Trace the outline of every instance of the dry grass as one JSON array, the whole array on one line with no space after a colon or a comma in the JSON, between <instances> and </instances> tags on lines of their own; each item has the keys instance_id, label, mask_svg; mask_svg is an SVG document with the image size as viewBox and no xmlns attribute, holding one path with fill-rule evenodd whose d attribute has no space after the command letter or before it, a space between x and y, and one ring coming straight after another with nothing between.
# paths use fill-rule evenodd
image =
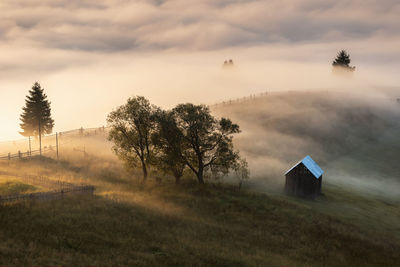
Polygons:
<instances>
[{"instance_id":1,"label":"dry grass","mask_svg":"<svg viewBox=\"0 0 400 267\"><path fill-rule=\"evenodd\" d=\"M52 179L96 185L95 197L78 196L50 202L30 202L0 206L0 265L72 265L201 266L400 266L400 200L397 193L399 172L397 164L400 148L398 134L400 113L397 106L385 105L374 99L346 98L337 94L311 93L307 95L297 94L279 94L236 105L219 107L218 114L230 116L242 126L243 132L237 140L238 146L251 163L252 178L243 192L233 185L212 183L199 187L191 177L185 177L181 186L175 186L172 179L161 177L162 183L151 180L146 184L140 183L140 173L127 173L113 156L96 153L97 147L109 147L96 139L86 147L89 156L83 157L81 153L63 145L60 163L50 159L34 158L0 165L0 172L15 172L48 176ZM324 195L315 202L282 195L282 172L306 153L315 156L325 170L323 186ZM83 145L87 141L80 137Z\"/></svg>"},{"instance_id":2,"label":"dry grass","mask_svg":"<svg viewBox=\"0 0 400 267\"><path fill-rule=\"evenodd\" d=\"M175 186L172 181L166 180L161 183L150 182L144 185L119 172L114 169L102 170L108 174L102 176L100 167L91 176L86 176L87 171L93 172L93 167L87 169L67 162L59 163L48 160L41 162L16 162L19 169L51 173L60 176L63 172L68 179L85 180L97 186L96 197L75 197L49 202L28 202L0 207L0 234L3 241L0 247L0 265L121 265L174 266L178 265L217 266L322 266L377 266L381 265L394 266L400 262L400 250L399 231L392 233L392 238L388 238L386 232L358 225L360 221L350 220L338 214L328 215L320 210L323 204L339 199L336 203L347 199L356 202L364 199L348 195L339 188L329 187L325 197L319 202L300 201L282 196L270 196L238 190L234 186L211 184L200 187L187 178L181 186ZM389 206L388 212L399 212L398 207Z\"/></svg>"},{"instance_id":3,"label":"dry grass","mask_svg":"<svg viewBox=\"0 0 400 267\"><path fill-rule=\"evenodd\" d=\"M42 188L22 182L17 179L8 177L6 176L1 176L0 174L0 195L11 195L16 194L31 193L40 191Z\"/></svg>"}]
</instances>

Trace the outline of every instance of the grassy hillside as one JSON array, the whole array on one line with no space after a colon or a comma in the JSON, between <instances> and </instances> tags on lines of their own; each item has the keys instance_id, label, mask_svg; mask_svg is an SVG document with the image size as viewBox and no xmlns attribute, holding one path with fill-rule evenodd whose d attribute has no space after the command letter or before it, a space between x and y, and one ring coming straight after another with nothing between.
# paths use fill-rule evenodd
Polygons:
<instances>
[{"instance_id":1,"label":"grassy hillside","mask_svg":"<svg viewBox=\"0 0 400 267\"><path fill-rule=\"evenodd\" d=\"M398 196L400 171L397 162L400 157L400 104L394 99L388 98L381 95L366 95L340 92L306 92L274 93L267 96L236 103L214 106L213 111L220 116L227 116L239 123L243 131L236 141L237 146L248 159L254 176L262 183L266 181L281 187L284 180L283 173L293 164L308 154L312 157L325 169L324 180L335 184L339 183L358 189L368 190Z\"/></svg>"},{"instance_id":2,"label":"grassy hillside","mask_svg":"<svg viewBox=\"0 0 400 267\"><path fill-rule=\"evenodd\" d=\"M119 167L110 165L103 168L83 164L35 160L0 166L2 171L25 170L30 173L49 175L70 181L83 181L96 185L97 189L94 197L79 196L48 202L30 202L0 206L0 234L3 241L0 250L0 265L8 265L133 265L175 265L254 266L267 265L290 266L342 266L346 265L365 266L394 265L400 262L400 230L399 226L400 210L398 203L370 198L332 185L325 187L324 194L317 202L288 197L278 194L267 195L248 191L238 191L237 187L221 184L209 184L201 188L187 177L181 186L175 186L172 180L167 180L160 184L152 182L145 185L119 172Z\"/></svg>"},{"instance_id":3,"label":"grassy hillside","mask_svg":"<svg viewBox=\"0 0 400 267\"><path fill-rule=\"evenodd\" d=\"M84 182L96 186L95 196L76 196L49 202L30 202L0 206L0 265L77 265L194 266L393 266L400 265L400 204L397 161L399 157L398 124L400 116L397 104L387 100L325 92L321 93L295 93L275 94L241 103L214 107L215 114L228 116L240 124L243 131L235 142L250 163L252 178L241 192L233 183L210 183L199 187L189 175L184 176L182 185L177 186L167 177L152 179L145 186L139 182L140 173L127 173L116 159L104 153L93 153L101 139L92 140L88 156L69 148L69 154L59 162L49 159L34 158L0 165L0 173L36 174L74 183ZM310 154L324 169L323 194L316 202L287 196L282 193L283 172L306 154ZM80 138L81 145L85 145L86 139ZM108 143L99 147L109 147Z\"/></svg>"},{"instance_id":4,"label":"grassy hillside","mask_svg":"<svg viewBox=\"0 0 400 267\"><path fill-rule=\"evenodd\" d=\"M5 176L0 176L0 195L11 195L15 194L32 193L40 190L40 188L33 185L27 184L12 178L9 178Z\"/></svg>"},{"instance_id":5,"label":"grassy hillside","mask_svg":"<svg viewBox=\"0 0 400 267\"><path fill-rule=\"evenodd\" d=\"M1 264L21 265L26 264L35 265L70 264L91 265L129 264L146 265L188 265L196 263L202 265L236 266L245 265L271 265L290 266L296 265L319 266L323 264L334 266L353 265L365 266L378 265L393 265L400 261L398 232L394 235L381 229L359 227L351 221L335 215L330 216L314 210L312 203L293 199L280 199L262 194L237 191L235 187L211 184L204 187L199 187L189 182L177 187L171 183L141 185L130 181L110 180L101 183L95 197L74 197L52 202L30 202L0 207L0 231L3 242L0 251ZM360 201L359 196L334 196L339 191L335 190L326 194L324 202L331 198L347 198ZM385 210L399 214L399 208L389 205ZM60 166L47 163L47 171L50 167L60 172Z\"/></svg>"}]
</instances>

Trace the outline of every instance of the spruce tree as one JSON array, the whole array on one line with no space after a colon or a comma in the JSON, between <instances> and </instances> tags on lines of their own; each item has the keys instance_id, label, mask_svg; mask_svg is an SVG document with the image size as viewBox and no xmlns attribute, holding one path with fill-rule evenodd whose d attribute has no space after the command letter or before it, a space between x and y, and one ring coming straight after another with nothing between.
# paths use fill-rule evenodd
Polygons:
<instances>
[{"instance_id":1,"label":"spruce tree","mask_svg":"<svg viewBox=\"0 0 400 267\"><path fill-rule=\"evenodd\" d=\"M30 136L34 136L39 138L40 148L40 155L42 154L42 150L41 139L44 134L51 134L54 126L54 121L51 117L51 112L50 103L47 99L47 95L45 94L43 89L38 82L35 82L26 98L25 105L23 108L23 112L20 117L21 121L20 125L22 130L23 130L20 134L27 137Z\"/></svg>"},{"instance_id":2,"label":"spruce tree","mask_svg":"<svg viewBox=\"0 0 400 267\"><path fill-rule=\"evenodd\" d=\"M356 68L349 65L351 61L350 59L350 55L344 50L341 50L337 55L335 59L332 64L335 67L341 67L346 68L350 70L354 70Z\"/></svg>"}]
</instances>

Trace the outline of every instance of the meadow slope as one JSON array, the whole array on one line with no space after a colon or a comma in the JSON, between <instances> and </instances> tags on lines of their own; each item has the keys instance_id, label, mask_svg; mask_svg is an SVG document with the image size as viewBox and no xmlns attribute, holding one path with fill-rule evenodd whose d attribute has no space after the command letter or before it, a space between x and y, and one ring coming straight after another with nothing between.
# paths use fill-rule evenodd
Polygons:
<instances>
[{"instance_id":1,"label":"meadow slope","mask_svg":"<svg viewBox=\"0 0 400 267\"><path fill-rule=\"evenodd\" d=\"M236 144L239 149L247 158L250 164L253 176L253 181L259 181L261 191L261 183L268 181L268 187L276 183L280 188L284 182L283 175L288 168L308 154L317 161L325 171L324 180L336 184L342 184L356 190L364 190L392 196L399 197L400 183L400 170L397 163L400 156L400 105L395 98L380 94L373 95L328 91L311 91L309 92L293 92L273 93L266 96L229 104L213 106L212 109L216 115L229 117L240 125L243 132L236 140Z\"/></svg>"},{"instance_id":2,"label":"meadow slope","mask_svg":"<svg viewBox=\"0 0 400 267\"><path fill-rule=\"evenodd\" d=\"M101 150L110 145L99 136L76 137L82 145L87 141L87 156L69 147L68 154L63 151L61 161L37 158L0 164L0 179L7 181L9 173L44 175L54 179L77 183L81 182L96 185L95 196L75 196L49 202L28 202L0 206L0 235L3 241L0 247L0 265L75 265L198 266L393 266L400 264L400 201L398 193L399 172L396 165L400 143L398 139L400 108L394 100L383 98L368 98L357 95L328 92L293 93L276 93L261 98L211 107L215 114L229 117L240 124L243 131L236 139L236 144L250 164L252 176L240 192L232 179L198 186L190 175L186 175L182 185L177 186L167 177L159 177L161 184L152 178L145 186L139 182L140 173L127 173L115 158ZM315 201L290 197L283 194L284 171L306 154L311 155L324 169L323 195Z\"/></svg>"},{"instance_id":3,"label":"meadow slope","mask_svg":"<svg viewBox=\"0 0 400 267\"><path fill-rule=\"evenodd\" d=\"M72 196L59 200L44 202L34 201L0 206L0 235L2 239L0 250L0 264L4 266L11 265L105 266L116 265L157 266L320 266L394 266L400 262L399 207L391 202L376 200L346 191L341 188L328 187L323 197L316 202L281 196L245 191L238 191L237 187L224 184L210 184L199 186L187 178L180 187L167 180L160 184L153 182L144 185L128 176L118 174L117 170L96 168L92 169L86 166L48 160L35 159L16 163L11 169L17 168L43 175L49 175L71 181L84 181L97 186L95 196ZM386 214L391 216L379 217L375 210ZM2 171L8 170L9 166L1 166ZM339 213L333 212L335 208L340 209ZM329 213L320 208L330 209Z\"/></svg>"}]
</instances>

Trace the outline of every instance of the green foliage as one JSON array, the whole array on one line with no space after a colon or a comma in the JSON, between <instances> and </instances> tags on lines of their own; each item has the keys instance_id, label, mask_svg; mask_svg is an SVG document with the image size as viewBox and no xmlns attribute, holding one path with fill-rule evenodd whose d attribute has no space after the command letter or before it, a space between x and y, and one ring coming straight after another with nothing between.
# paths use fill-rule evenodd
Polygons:
<instances>
[{"instance_id":1,"label":"green foliage","mask_svg":"<svg viewBox=\"0 0 400 267\"><path fill-rule=\"evenodd\" d=\"M0 195L11 195L16 194L29 193L37 191L38 188L32 185L27 184L17 181L11 180L10 180L0 183Z\"/></svg>"},{"instance_id":2,"label":"green foliage","mask_svg":"<svg viewBox=\"0 0 400 267\"><path fill-rule=\"evenodd\" d=\"M129 98L126 104L109 114L107 119L108 123L111 128L109 135L109 139L115 143L113 148L118 157L126 163L128 167L136 167L140 164L143 171L143 179L146 180L148 173L148 168L152 158L153 148L151 141L151 136L155 128L155 124L153 118L156 108L145 98L141 96L138 96L133 98Z\"/></svg>"},{"instance_id":3,"label":"green foliage","mask_svg":"<svg viewBox=\"0 0 400 267\"><path fill-rule=\"evenodd\" d=\"M182 137L182 157L187 166L195 173L198 179L199 183L204 183L204 173L208 171L215 177L227 174L233 168L240 158L238 152L234 151L232 139L232 135L240 132L238 125L233 123L228 119L224 118L218 120L210 114L208 107L201 105L194 105L189 103L179 105L173 109L176 119L176 123Z\"/></svg>"},{"instance_id":4,"label":"green foliage","mask_svg":"<svg viewBox=\"0 0 400 267\"><path fill-rule=\"evenodd\" d=\"M110 113L108 117L108 122L111 127L108 139L114 142L114 151L129 167L137 167L139 162L142 166L144 180L146 179L149 165L153 165L163 172L172 174L178 183L184 172L186 165L196 175L200 183L204 183L204 174L209 173L215 177L219 177L228 174L230 170L235 170L239 164L240 159L238 151L234 150L232 139L233 135L240 132L238 125L225 118L219 120L213 117L207 107L202 105L184 104L179 105L171 111L164 111L150 104L148 100L143 97L137 97L128 99L127 104Z\"/></svg>"},{"instance_id":5,"label":"green foliage","mask_svg":"<svg viewBox=\"0 0 400 267\"><path fill-rule=\"evenodd\" d=\"M183 150L185 149L183 145L183 137L176 123L175 117L173 112L167 111L158 110L154 117L156 122L156 130L152 136L152 141L155 146L156 153L154 153L154 164L165 173L171 173L175 178L177 183L179 183L184 171L185 167L185 162L182 157Z\"/></svg>"},{"instance_id":6,"label":"green foliage","mask_svg":"<svg viewBox=\"0 0 400 267\"><path fill-rule=\"evenodd\" d=\"M53 133L52 132L54 125L54 121L51 117L51 112L50 103L47 99L47 97L43 89L38 82L35 82L26 99L25 107L23 107L23 112L20 117L21 121L20 125L23 132L20 132L21 135L26 136L35 136L40 137L41 135Z\"/></svg>"}]
</instances>

